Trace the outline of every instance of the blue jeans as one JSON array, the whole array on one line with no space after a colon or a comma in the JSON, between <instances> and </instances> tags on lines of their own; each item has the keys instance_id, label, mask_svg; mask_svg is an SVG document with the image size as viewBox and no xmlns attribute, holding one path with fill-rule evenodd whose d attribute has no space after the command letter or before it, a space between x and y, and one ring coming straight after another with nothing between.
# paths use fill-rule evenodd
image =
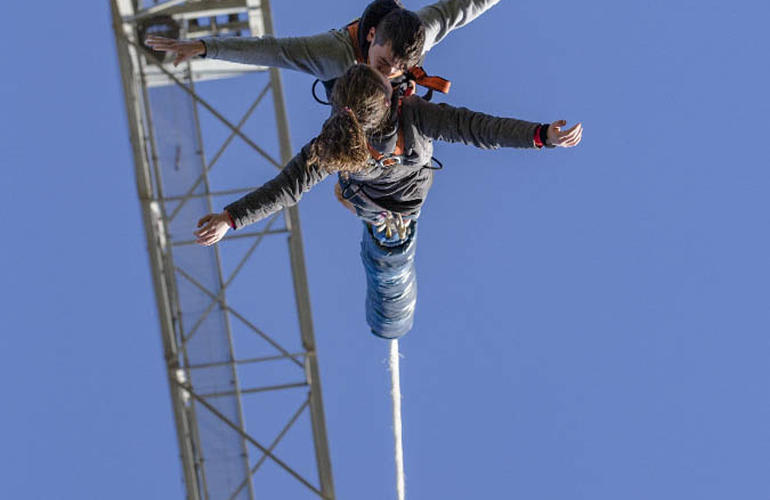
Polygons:
<instances>
[{"instance_id":1,"label":"blue jeans","mask_svg":"<svg viewBox=\"0 0 770 500\"><path fill-rule=\"evenodd\" d=\"M389 239L365 222L361 245L361 255L366 274L367 285L366 306L367 321L374 335L388 339L394 339L403 336L412 328L417 295L416 271L414 262L416 250L417 224L415 219L407 229L406 238L400 239L396 233Z\"/></svg>"}]
</instances>

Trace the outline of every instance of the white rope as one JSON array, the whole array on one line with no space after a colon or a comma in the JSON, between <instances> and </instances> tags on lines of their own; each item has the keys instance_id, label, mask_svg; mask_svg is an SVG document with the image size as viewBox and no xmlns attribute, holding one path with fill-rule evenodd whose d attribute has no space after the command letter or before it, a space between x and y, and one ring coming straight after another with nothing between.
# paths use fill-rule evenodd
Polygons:
<instances>
[{"instance_id":1,"label":"white rope","mask_svg":"<svg viewBox=\"0 0 770 500\"><path fill-rule=\"evenodd\" d=\"M390 360L389 367L391 374L391 393L393 405L393 425L396 474L396 481L398 500L405 500L405 483L403 454L402 433L401 400L398 339L393 339L390 343Z\"/></svg>"}]
</instances>

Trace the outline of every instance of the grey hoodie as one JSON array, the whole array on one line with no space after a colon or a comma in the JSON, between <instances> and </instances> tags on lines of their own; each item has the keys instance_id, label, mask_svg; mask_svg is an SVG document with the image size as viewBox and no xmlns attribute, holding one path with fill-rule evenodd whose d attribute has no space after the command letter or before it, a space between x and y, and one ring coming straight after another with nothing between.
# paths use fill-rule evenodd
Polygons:
<instances>
[{"instance_id":1,"label":"grey hoodie","mask_svg":"<svg viewBox=\"0 0 770 500\"><path fill-rule=\"evenodd\" d=\"M385 154L385 158L397 158L399 163L385 167L372 159L364 171L350 175L348 180L339 179L342 186L353 195L349 199L363 219L371 223L377 223L372 215L380 211L388 211L407 216L417 216L432 183L433 170L429 169L433 148L433 140L462 143L485 149L496 149L502 147L535 148L534 134L540 124L509 118L501 118L443 104L434 104L412 95L402 101L400 120L404 135L403 155L393 156L397 135L397 128L369 142L374 148ZM279 210L297 203L303 194L330 174L321 165L308 163L310 143L304 146L277 176L256 190L224 208L232 217L237 228L256 222Z\"/></svg>"},{"instance_id":2,"label":"grey hoodie","mask_svg":"<svg viewBox=\"0 0 770 500\"><path fill-rule=\"evenodd\" d=\"M344 28L312 36L277 38L271 36L253 37L208 38L203 40L206 47L206 57L254 65L284 68L308 73L322 80L329 80L339 77L356 62L353 46L349 36ZM443 0L416 11L426 28L426 38L423 52L427 52L438 43L450 32L467 24L499 2L499 0Z\"/></svg>"}]
</instances>

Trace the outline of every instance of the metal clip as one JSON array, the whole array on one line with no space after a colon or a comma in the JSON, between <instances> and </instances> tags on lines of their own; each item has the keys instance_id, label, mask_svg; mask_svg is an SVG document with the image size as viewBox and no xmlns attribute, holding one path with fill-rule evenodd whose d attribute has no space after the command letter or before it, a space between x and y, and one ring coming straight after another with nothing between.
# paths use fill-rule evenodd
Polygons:
<instances>
[{"instance_id":1,"label":"metal clip","mask_svg":"<svg viewBox=\"0 0 770 500\"><path fill-rule=\"evenodd\" d=\"M381 168L385 168L390 167L394 165L402 164L402 158L399 156L392 156L380 159L377 163Z\"/></svg>"},{"instance_id":2,"label":"metal clip","mask_svg":"<svg viewBox=\"0 0 770 500\"><path fill-rule=\"evenodd\" d=\"M406 227L407 227L404 223L404 221L400 213L398 215L397 213L396 228L398 232L399 236L400 240L404 240L406 236Z\"/></svg>"},{"instance_id":3,"label":"metal clip","mask_svg":"<svg viewBox=\"0 0 770 500\"><path fill-rule=\"evenodd\" d=\"M392 212L382 212L383 219L382 222L376 225L375 229L379 232L385 231L385 235L388 239L392 238L394 231L398 234L400 240L405 240L408 228L411 223L411 219L404 220L403 216L399 213L394 215Z\"/></svg>"}]
</instances>

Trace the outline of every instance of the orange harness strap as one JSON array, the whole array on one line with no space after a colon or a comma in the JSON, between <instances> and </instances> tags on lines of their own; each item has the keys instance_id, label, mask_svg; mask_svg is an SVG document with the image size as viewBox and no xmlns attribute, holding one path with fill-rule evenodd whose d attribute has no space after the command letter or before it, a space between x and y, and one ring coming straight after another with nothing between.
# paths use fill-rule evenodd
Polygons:
<instances>
[{"instance_id":1,"label":"orange harness strap","mask_svg":"<svg viewBox=\"0 0 770 500\"><path fill-rule=\"evenodd\" d=\"M375 149L367 141L367 146L373 158L382 164L382 166L387 167L399 162L398 158L388 158L383 160L385 155ZM401 156L404 152L404 138L403 129L399 126L397 142L394 150L392 154L394 156Z\"/></svg>"},{"instance_id":2,"label":"orange harness strap","mask_svg":"<svg viewBox=\"0 0 770 500\"><path fill-rule=\"evenodd\" d=\"M438 91L445 94L449 92L451 85L451 81L445 79L437 76L429 76L422 67L416 66L407 70L413 76L417 84L426 88Z\"/></svg>"},{"instance_id":3,"label":"orange harness strap","mask_svg":"<svg viewBox=\"0 0 770 500\"><path fill-rule=\"evenodd\" d=\"M356 20L347 25L347 30L351 40L355 54L356 60L359 64L366 63L360 47L358 37L359 20Z\"/></svg>"}]
</instances>

